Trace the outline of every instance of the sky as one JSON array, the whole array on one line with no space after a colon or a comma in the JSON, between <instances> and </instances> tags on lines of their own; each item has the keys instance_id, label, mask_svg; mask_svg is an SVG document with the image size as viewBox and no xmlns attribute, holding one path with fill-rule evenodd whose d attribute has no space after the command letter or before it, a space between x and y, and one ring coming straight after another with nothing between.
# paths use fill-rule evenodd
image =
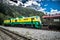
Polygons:
<instances>
[{"instance_id":1,"label":"sky","mask_svg":"<svg viewBox=\"0 0 60 40\"><path fill-rule=\"evenodd\" d=\"M28 7L28 6L35 9L35 10L44 12L45 13L51 14L60 13L60 0L21 0L23 1L18 1L18 3L14 3L18 6L20 4L24 5L21 7ZM12 6L14 4L13 2ZM32 6L32 4L33 4L33 5Z\"/></svg>"},{"instance_id":2,"label":"sky","mask_svg":"<svg viewBox=\"0 0 60 40\"><path fill-rule=\"evenodd\" d=\"M26 3L28 4L32 3L39 6L36 7L40 7L38 9L38 11L40 11L50 14L60 13L60 0L35 0L31 2Z\"/></svg>"},{"instance_id":3,"label":"sky","mask_svg":"<svg viewBox=\"0 0 60 40\"><path fill-rule=\"evenodd\" d=\"M43 11L49 12L56 11L54 12L60 11L60 1L42 1L40 2L41 6L39 6L46 9Z\"/></svg>"}]
</instances>

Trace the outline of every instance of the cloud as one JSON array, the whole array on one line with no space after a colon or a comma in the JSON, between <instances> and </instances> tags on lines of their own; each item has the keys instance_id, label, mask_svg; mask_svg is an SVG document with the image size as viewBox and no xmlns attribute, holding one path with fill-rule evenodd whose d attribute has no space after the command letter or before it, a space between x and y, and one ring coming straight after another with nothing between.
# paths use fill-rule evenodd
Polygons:
<instances>
[{"instance_id":1,"label":"cloud","mask_svg":"<svg viewBox=\"0 0 60 40\"><path fill-rule=\"evenodd\" d=\"M27 1L25 2L27 3L22 3L21 1L17 1L17 3L13 2L14 1L9 1L10 4L13 5L19 6L21 3L22 7L28 7L34 9L38 11L41 11L45 13L52 14L60 13L60 11L56 10L58 9L52 9L52 7L50 12L46 12L46 10L45 12L46 8L43 8L41 7L42 3L38 3L37 1L39 1L39 2L44 0L29 0ZM43 5L45 6L49 5L47 4Z\"/></svg>"},{"instance_id":2,"label":"cloud","mask_svg":"<svg viewBox=\"0 0 60 40\"><path fill-rule=\"evenodd\" d=\"M48 4L43 5L46 6L48 6Z\"/></svg>"},{"instance_id":3,"label":"cloud","mask_svg":"<svg viewBox=\"0 0 60 40\"><path fill-rule=\"evenodd\" d=\"M35 1L39 1L39 2L43 0L33 0Z\"/></svg>"},{"instance_id":4,"label":"cloud","mask_svg":"<svg viewBox=\"0 0 60 40\"><path fill-rule=\"evenodd\" d=\"M57 14L55 13L60 14L60 10L59 12L57 9L51 9L51 11L46 13L51 14Z\"/></svg>"},{"instance_id":5,"label":"cloud","mask_svg":"<svg viewBox=\"0 0 60 40\"><path fill-rule=\"evenodd\" d=\"M19 6L20 4L23 5L23 3L19 1L16 2L18 3L12 2L14 1L9 1L10 6L11 5L14 5Z\"/></svg>"},{"instance_id":6,"label":"cloud","mask_svg":"<svg viewBox=\"0 0 60 40\"><path fill-rule=\"evenodd\" d=\"M45 11L47 9L45 8L39 7L41 8L37 11Z\"/></svg>"},{"instance_id":7,"label":"cloud","mask_svg":"<svg viewBox=\"0 0 60 40\"><path fill-rule=\"evenodd\" d=\"M39 1L43 1L41 0L32 0L34 1L31 0L29 1L27 1L26 4L25 2L23 7L28 7L34 9L38 11L40 11L45 13L47 12L45 12L46 8L42 8L40 3L36 2ZM49 4L44 5L47 6ZM33 4L33 5L32 6L32 4Z\"/></svg>"},{"instance_id":8,"label":"cloud","mask_svg":"<svg viewBox=\"0 0 60 40\"><path fill-rule=\"evenodd\" d=\"M60 0L51 0L54 1L60 1Z\"/></svg>"},{"instance_id":9,"label":"cloud","mask_svg":"<svg viewBox=\"0 0 60 40\"><path fill-rule=\"evenodd\" d=\"M24 3L24 7L31 6L32 4L35 5L40 6L40 4L35 1L26 1L28 2Z\"/></svg>"},{"instance_id":10,"label":"cloud","mask_svg":"<svg viewBox=\"0 0 60 40\"><path fill-rule=\"evenodd\" d=\"M38 11L44 11L46 8L43 8L41 7L41 4L35 1L41 1L41 0L33 0L33 1L32 0L31 1L27 1L26 3L25 2L23 7L27 7L29 6L35 9L35 10L38 10ZM32 5L32 4L34 4ZM33 6L33 5L35 5Z\"/></svg>"}]
</instances>

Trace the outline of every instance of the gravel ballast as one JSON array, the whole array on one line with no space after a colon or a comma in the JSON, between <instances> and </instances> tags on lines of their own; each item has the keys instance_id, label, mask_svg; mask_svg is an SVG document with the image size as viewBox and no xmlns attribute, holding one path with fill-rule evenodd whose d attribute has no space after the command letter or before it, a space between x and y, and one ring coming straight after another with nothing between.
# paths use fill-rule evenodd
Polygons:
<instances>
[{"instance_id":1,"label":"gravel ballast","mask_svg":"<svg viewBox=\"0 0 60 40\"><path fill-rule=\"evenodd\" d=\"M38 40L60 40L60 32L56 31L58 32L54 31L42 30L32 29L26 28L22 28L14 27L16 28L12 27L3 27L9 30L13 31L21 35L23 35L29 37L34 38Z\"/></svg>"}]
</instances>

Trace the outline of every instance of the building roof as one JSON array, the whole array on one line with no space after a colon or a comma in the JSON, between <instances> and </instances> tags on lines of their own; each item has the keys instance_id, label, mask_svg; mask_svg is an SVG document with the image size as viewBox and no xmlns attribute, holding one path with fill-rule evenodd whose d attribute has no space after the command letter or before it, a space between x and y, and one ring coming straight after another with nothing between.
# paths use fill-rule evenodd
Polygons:
<instances>
[{"instance_id":1,"label":"building roof","mask_svg":"<svg viewBox=\"0 0 60 40\"><path fill-rule=\"evenodd\" d=\"M58 15L45 15L41 18L60 18L60 14Z\"/></svg>"}]
</instances>

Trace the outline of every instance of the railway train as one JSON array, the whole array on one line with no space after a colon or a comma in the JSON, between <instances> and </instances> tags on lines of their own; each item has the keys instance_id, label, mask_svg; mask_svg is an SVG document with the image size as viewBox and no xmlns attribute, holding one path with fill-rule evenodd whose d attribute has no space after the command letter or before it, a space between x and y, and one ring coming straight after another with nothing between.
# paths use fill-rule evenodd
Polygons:
<instances>
[{"instance_id":1,"label":"railway train","mask_svg":"<svg viewBox=\"0 0 60 40\"><path fill-rule=\"evenodd\" d=\"M60 14L57 14L53 15L44 15L43 17L44 21L45 19L44 24L47 24L48 28L51 29L55 29L60 30Z\"/></svg>"},{"instance_id":2,"label":"railway train","mask_svg":"<svg viewBox=\"0 0 60 40\"><path fill-rule=\"evenodd\" d=\"M21 17L13 18L12 18L4 20L3 24L6 26L14 26L27 27L31 27L41 29L42 28L42 24L41 20L39 16L35 16L27 17L19 16Z\"/></svg>"}]
</instances>

